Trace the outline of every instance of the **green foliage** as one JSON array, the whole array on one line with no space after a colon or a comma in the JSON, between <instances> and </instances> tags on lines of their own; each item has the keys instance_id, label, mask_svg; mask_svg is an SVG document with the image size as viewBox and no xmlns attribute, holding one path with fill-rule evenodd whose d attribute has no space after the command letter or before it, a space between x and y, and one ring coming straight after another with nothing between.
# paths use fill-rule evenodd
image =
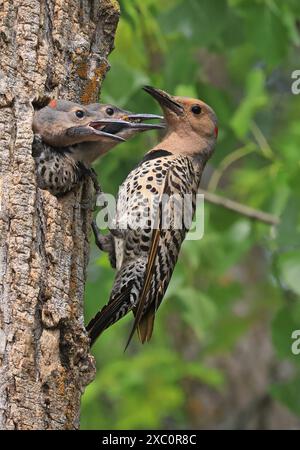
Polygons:
<instances>
[{"instance_id":1,"label":"green foliage","mask_svg":"<svg viewBox=\"0 0 300 450\"><path fill-rule=\"evenodd\" d=\"M249 131L251 127L251 123L257 111L259 111L267 102L267 97L265 93L265 77L263 71L260 69L255 69L248 74L246 81L246 94L243 99L240 105L237 109L231 121L231 125L235 133L238 138L244 138Z\"/></svg>"},{"instance_id":2,"label":"green foliage","mask_svg":"<svg viewBox=\"0 0 300 450\"><path fill-rule=\"evenodd\" d=\"M281 223L277 228L255 223L234 213L216 206L205 205L205 232L202 240L185 242L172 280L156 320L154 336L151 343L142 347L135 340L124 355L123 350L132 321L132 317L127 317L105 332L94 348L98 369L96 381L89 386L83 398L82 411L82 428L178 428L191 427L191 418L188 412L189 392L186 385L207 386L210 390L226 392L226 375L211 362L212 355L228 355L247 332L262 321L267 329L271 317L271 336L277 361L287 361L295 368L291 379L270 383L270 395L300 416L299 357L291 353L292 331L300 328L300 266L299 153L300 149L299 98L291 94L291 72L299 67L296 47L300 45L299 26L295 23L300 14L299 0L164 0L121 0L121 18L116 37L116 48L110 58L111 68L103 87L102 100L139 112L159 112L158 106L140 88L145 84L152 84L175 94L199 97L213 106L219 118L220 130L217 148L209 169L220 169L219 180L213 187L217 192L246 204L281 216ZM103 159L97 168L104 191L113 193L144 152L157 142L156 133L149 133L124 144ZM114 275L106 256L93 249L86 293L86 318L90 319L108 299Z\"/></svg>"},{"instance_id":3,"label":"green foliage","mask_svg":"<svg viewBox=\"0 0 300 450\"><path fill-rule=\"evenodd\" d=\"M285 405L293 412L298 415L300 415L300 400L299 396L300 384L300 377L298 376L297 378L285 383L279 383L272 386L270 390L273 397Z\"/></svg>"}]
</instances>

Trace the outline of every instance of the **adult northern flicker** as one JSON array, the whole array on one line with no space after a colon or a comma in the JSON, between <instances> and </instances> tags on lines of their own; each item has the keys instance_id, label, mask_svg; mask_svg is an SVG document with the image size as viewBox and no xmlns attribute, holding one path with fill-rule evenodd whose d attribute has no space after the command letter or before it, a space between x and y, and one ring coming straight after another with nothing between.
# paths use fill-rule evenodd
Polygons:
<instances>
[{"instance_id":1,"label":"adult northern flicker","mask_svg":"<svg viewBox=\"0 0 300 450\"><path fill-rule=\"evenodd\" d=\"M48 105L35 113L33 123L33 130L35 134L33 145L33 156L36 163L38 184L40 188L49 190L53 195L62 195L72 190L84 176L91 175L95 179L90 167L94 161L118 144L130 138L139 132L163 127L159 124L145 124L140 122L144 120L162 118L158 116L149 114L134 114L111 105L105 105L96 103L84 106L73 102L62 100L52 100Z\"/></svg>"},{"instance_id":2,"label":"adult northern flicker","mask_svg":"<svg viewBox=\"0 0 300 450\"><path fill-rule=\"evenodd\" d=\"M150 340L153 329L155 314L163 298L178 258L180 248L187 231L187 225L181 219L179 224L175 219L180 212L178 208L178 199L183 201L188 194L192 197L191 208L191 216L194 212L196 196L203 170L214 149L218 132L216 115L212 109L201 100L181 97L174 97L161 90L145 86L145 91L152 95L160 104L163 110L167 128L166 135L160 143L146 154L143 160L128 176L119 189L115 228L110 235L111 244L110 248L106 239L106 249L115 253L111 259L115 258L117 271L114 283L108 304L92 319L87 328L92 344L103 330L107 328L131 311L135 317L134 324L127 345L128 345L136 329L142 343ZM131 212L130 219L135 212L136 217L149 216L149 207L152 207L151 219L142 225L123 227L128 219L128 212ZM162 226L166 210L169 217L168 226Z\"/></svg>"}]
</instances>

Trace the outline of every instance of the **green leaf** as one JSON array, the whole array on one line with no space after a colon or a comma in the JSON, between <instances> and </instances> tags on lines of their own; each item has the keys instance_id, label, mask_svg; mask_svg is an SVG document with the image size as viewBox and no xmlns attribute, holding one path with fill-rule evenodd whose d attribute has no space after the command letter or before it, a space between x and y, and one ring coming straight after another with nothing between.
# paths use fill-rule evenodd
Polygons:
<instances>
[{"instance_id":1,"label":"green leaf","mask_svg":"<svg viewBox=\"0 0 300 450\"><path fill-rule=\"evenodd\" d=\"M274 398L283 404L296 414L300 416L300 398L299 394L300 390L300 379L299 377L295 379L286 383L276 384L270 387L270 391L273 398Z\"/></svg>"},{"instance_id":2,"label":"green leaf","mask_svg":"<svg viewBox=\"0 0 300 450\"><path fill-rule=\"evenodd\" d=\"M197 92L194 86L190 85L186 85L180 84L176 87L175 93L173 93L177 96L184 96L193 98L197 98Z\"/></svg>"},{"instance_id":3,"label":"green leaf","mask_svg":"<svg viewBox=\"0 0 300 450\"><path fill-rule=\"evenodd\" d=\"M191 43L203 46L212 44L216 41L218 37L226 27L228 12L226 2L218 1L217 3L210 0L201 0L201 3L197 0L186 0L177 3L177 5L170 11L166 14L162 15L160 22L165 32L173 32L175 31L181 35L181 39L183 38L188 39ZM213 22L213 28L211 25Z\"/></svg>"},{"instance_id":4,"label":"green leaf","mask_svg":"<svg viewBox=\"0 0 300 450\"><path fill-rule=\"evenodd\" d=\"M278 266L280 270L282 279L287 286L297 294L300 295L300 250L298 251L292 251L284 254L279 257L278 262Z\"/></svg>"},{"instance_id":5,"label":"green leaf","mask_svg":"<svg viewBox=\"0 0 300 450\"><path fill-rule=\"evenodd\" d=\"M265 76L262 70L256 69L249 73L247 79L246 94L244 99L235 113L231 121L231 125L237 136L237 137L242 138L246 135L249 130L251 125L251 121L254 119L255 115L262 107L266 105L268 97L267 96L264 89L265 81Z\"/></svg>"},{"instance_id":6,"label":"green leaf","mask_svg":"<svg viewBox=\"0 0 300 450\"><path fill-rule=\"evenodd\" d=\"M149 83L149 78L140 70L134 68L121 61L119 62L115 61L112 68L105 84L105 88L101 96L101 101L105 103L111 103L123 107L127 104L132 95L143 86ZM122 79L120 83L120 75Z\"/></svg>"},{"instance_id":7,"label":"green leaf","mask_svg":"<svg viewBox=\"0 0 300 450\"><path fill-rule=\"evenodd\" d=\"M190 287L186 287L186 288L178 290L176 294L180 299L184 308L183 316L186 321L193 329L199 339L203 339L206 330L213 322L216 316L216 307L214 303L210 300L208 296Z\"/></svg>"},{"instance_id":8,"label":"green leaf","mask_svg":"<svg viewBox=\"0 0 300 450\"><path fill-rule=\"evenodd\" d=\"M220 390L220 389L224 387L225 383L225 379L224 375L220 370L210 367L204 366L201 364L193 362L187 364L184 372L185 376L190 376L194 378L199 380L207 385Z\"/></svg>"},{"instance_id":9,"label":"green leaf","mask_svg":"<svg viewBox=\"0 0 300 450\"><path fill-rule=\"evenodd\" d=\"M277 241L279 246L285 248L288 246L292 247L300 243L300 221L299 198L297 195L291 195L281 215L281 220L277 232Z\"/></svg>"}]
</instances>

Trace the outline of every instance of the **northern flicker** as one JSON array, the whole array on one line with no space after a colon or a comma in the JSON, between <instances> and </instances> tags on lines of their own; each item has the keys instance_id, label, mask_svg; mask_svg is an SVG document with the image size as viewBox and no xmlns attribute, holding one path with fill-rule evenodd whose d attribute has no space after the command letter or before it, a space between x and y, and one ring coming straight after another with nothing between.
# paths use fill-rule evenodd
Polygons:
<instances>
[{"instance_id":1,"label":"northern flicker","mask_svg":"<svg viewBox=\"0 0 300 450\"><path fill-rule=\"evenodd\" d=\"M161 116L149 114L134 114L111 105L105 105L96 103L84 106L73 102L62 100L52 100L48 105L35 113L33 123L33 130L35 134L33 145L33 156L36 163L38 184L40 188L49 190L53 195L62 195L73 189L84 176L91 175L96 184L95 177L90 165L98 158L120 143L130 138L139 132L163 127L163 125L141 123L142 120L155 119L161 119Z\"/></svg>"},{"instance_id":2,"label":"northern flicker","mask_svg":"<svg viewBox=\"0 0 300 450\"><path fill-rule=\"evenodd\" d=\"M106 250L115 254L110 256L116 263L117 272L108 304L89 322L87 329L92 345L101 332L132 311L135 319L127 344L128 345L136 329L142 343L150 340L156 312L162 301L177 261L180 249L188 228L184 222L174 220L180 211L174 198L184 201L185 196L191 194L191 216L194 212L196 196L204 167L213 152L218 134L217 118L212 108L200 100L189 98L172 96L161 90L146 86L144 89L158 101L163 110L167 129L166 134L161 142L147 153L141 162L128 176L119 189L115 225L106 239ZM128 219L128 213L149 217L149 205L152 205L152 214L143 225L131 226L123 226ZM168 226L162 226L165 212L166 210L170 219ZM107 245L110 237L111 245Z\"/></svg>"}]
</instances>

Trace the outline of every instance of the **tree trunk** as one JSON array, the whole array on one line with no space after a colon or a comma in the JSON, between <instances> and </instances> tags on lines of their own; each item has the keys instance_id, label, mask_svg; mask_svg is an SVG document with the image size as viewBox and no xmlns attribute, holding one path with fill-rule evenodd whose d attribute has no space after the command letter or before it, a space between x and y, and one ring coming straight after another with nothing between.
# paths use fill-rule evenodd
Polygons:
<instances>
[{"instance_id":1,"label":"tree trunk","mask_svg":"<svg viewBox=\"0 0 300 450\"><path fill-rule=\"evenodd\" d=\"M47 192L39 190L36 185L34 160L31 155L33 105L41 105L51 98L61 98L87 103L97 100L101 83L108 68L107 56L111 50L119 15L119 7L116 0L4 0L0 0L0 36L1 48L0 71L0 135L1 139L0 158L0 429L76 429L79 425L80 394L95 375L94 360L89 354L89 348L83 320L83 302L85 275L89 251L88 235L90 230L91 212L81 207L85 199L93 193L90 181L62 199L58 199Z\"/></svg>"}]
</instances>

